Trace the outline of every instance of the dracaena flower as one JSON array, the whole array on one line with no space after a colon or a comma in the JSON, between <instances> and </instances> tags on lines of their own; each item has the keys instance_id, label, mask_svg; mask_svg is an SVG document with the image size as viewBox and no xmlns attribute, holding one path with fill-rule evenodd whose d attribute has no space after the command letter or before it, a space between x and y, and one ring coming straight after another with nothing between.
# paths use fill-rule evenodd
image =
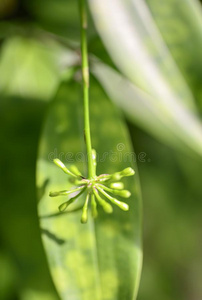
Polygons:
<instances>
[{"instance_id":1,"label":"dracaena flower","mask_svg":"<svg viewBox=\"0 0 202 300\"><path fill-rule=\"evenodd\" d=\"M71 166L69 170L58 158L53 160L56 165L61 169L68 175L71 176L71 180L74 185L74 189L50 192L49 197L64 196L71 196L73 193L73 196L59 206L59 210L62 212L64 211L84 193L86 193L85 200L82 211L81 222L86 223L88 219L88 207L91 206L91 213L94 218L96 218L98 214L97 209L97 204L101 205L105 212L109 214L113 212L113 207L111 204L117 205L121 209L124 211L128 211L130 206L126 203L121 201L113 196L119 196L125 198L129 198L131 195L130 191L124 189L124 184L120 180L124 177L135 175L135 171L129 167L121 171L111 174L102 174L98 176L94 176L93 178L85 178L81 173L75 165ZM94 167L96 170L96 153L94 149L93 152Z\"/></svg>"}]
</instances>

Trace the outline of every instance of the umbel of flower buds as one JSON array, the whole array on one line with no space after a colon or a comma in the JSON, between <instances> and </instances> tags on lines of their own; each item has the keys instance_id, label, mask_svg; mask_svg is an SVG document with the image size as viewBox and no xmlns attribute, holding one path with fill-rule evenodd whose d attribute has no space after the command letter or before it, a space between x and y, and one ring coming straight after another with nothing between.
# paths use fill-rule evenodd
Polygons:
<instances>
[{"instance_id":1,"label":"umbel of flower buds","mask_svg":"<svg viewBox=\"0 0 202 300\"><path fill-rule=\"evenodd\" d=\"M113 212L113 206L110 204L114 204L124 211L129 211L129 206L128 204L117 199L113 196L119 196L125 198L129 198L131 195L130 191L124 189L124 184L120 180L124 177L132 176L136 173L132 168L128 167L119 172L116 172L112 174L102 174L93 178L85 178L81 173L76 166L72 165L69 170L58 158L53 160L56 165L65 173L71 177L71 181L74 185L75 188L69 190L65 190L48 193L50 197L64 196L68 196L77 193L59 206L59 211L63 212L73 203L84 193L86 193L85 201L82 210L81 222L86 223L88 219L88 209L91 205L91 214L95 219L98 215L97 208L97 204L101 205L105 212L109 214ZM94 174L96 174L96 153L93 149L93 163L95 170Z\"/></svg>"}]
</instances>

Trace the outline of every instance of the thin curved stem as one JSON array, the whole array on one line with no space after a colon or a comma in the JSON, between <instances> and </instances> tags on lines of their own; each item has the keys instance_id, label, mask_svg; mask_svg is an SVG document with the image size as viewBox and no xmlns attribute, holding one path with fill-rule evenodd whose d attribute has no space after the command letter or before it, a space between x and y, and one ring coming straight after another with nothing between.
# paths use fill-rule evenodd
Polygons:
<instances>
[{"instance_id":1,"label":"thin curved stem","mask_svg":"<svg viewBox=\"0 0 202 300\"><path fill-rule=\"evenodd\" d=\"M91 139L90 128L89 107L89 72L88 59L87 38L87 16L86 9L85 0L79 0L80 16L81 39L81 43L82 65L83 86L84 108L84 131L86 144L88 163L88 178L92 178L94 174L93 169L92 148Z\"/></svg>"}]
</instances>

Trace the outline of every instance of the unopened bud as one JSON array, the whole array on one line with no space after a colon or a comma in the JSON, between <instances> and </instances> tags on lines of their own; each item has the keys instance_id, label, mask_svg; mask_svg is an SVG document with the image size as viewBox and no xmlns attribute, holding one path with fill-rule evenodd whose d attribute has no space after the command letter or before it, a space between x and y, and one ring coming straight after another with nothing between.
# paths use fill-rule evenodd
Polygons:
<instances>
[{"instance_id":1,"label":"unopened bud","mask_svg":"<svg viewBox=\"0 0 202 300\"><path fill-rule=\"evenodd\" d=\"M52 161L67 174L72 176L75 177L76 177L76 175L72 173L72 172L68 170L66 166L57 158Z\"/></svg>"},{"instance_id":2,"label":"unopened bud","mask_svg":"<svg viewBox=\"0 0 202 300\"><path fill-rule=\"evenodd\" d=\"M87 213L87 209L83 209L83 212L81 218L81 223L87 223L88 218Z\"/></svg>"},{"instance_id":3,"label":"unopened bud","mask_svg":"<svg viewBox=\"0 0 202 300\"><path fill-rule=\"evenodd\" d=\"M119 173L123 176L131 176L135 174L135 172L132 168L128 167L129 168L126 168Z\"/></svg>"},{"instance_id":4,"label":"unopened bud","mask_svg":"<svg viewBox=\"0 0 202 300\"><path fill-rule=\"evenodd\" d=\"M107 213L112 213L113 211L113 210L112 206L108 203L106 202L103 206L104 211Z\"/></svg>"},{"instance_id":5,"label":"unopened bud","mask_svg":"<svg viewBox=\"0 0 202 300\"><path fill-rule=\"evenodd\" d=\"M128 211L129 209L129 208L128 204L127 204L123 202L117 201L116 204L118 207L125 211Z\"/></svg>"},{"instance_id":6,"label":"unopened bud","mask_svg":"<svg viewBox=\"0 0 202 300\"><path fill-rule=\"evenodd\" d=\"M53 160L54 163L63 170L66 171L67 167L66 169L66 166L57 158Z\"/></svg>"},{"instance_id":7,"label":"unopened bud","mask_svg":"<svg viewBox=\"0 0 202 300\"><path fill-rule=\"evenodd\" d=\"M122 190L120 191L116 191L116 195L118 195L124 198L129 198L131 195L130 191L126 190Z\"/></svg>"},{"instance_id":8,"label":"unopened bud","mask_svg":"<svg viewBox=\"0 0 202 300\"><path fill-rule=\"evenodd\" d=\"M115 189L123 190L122 189L124 188L124 184L121 182L114 182L116 183L111 183L110 186L110 188Z\"/></svg>"},{"instance_id":9,"label":"unopened bud","mask_svg":"<svg viewBox=\"0 0 202 300\"><path fill-rule=\"evenodd\" d=\"M75 165L71 165L70 168L71 172L75 174L76 175L81 177L83 175L81 173Z\"/></svg>"},{"instance_id":10,"label":"unopened bud","mask_svg":"<svg viewBox=\"0 0 202 300\"><path fill-rule=\"evenodd\" d=\"M49 195L51 197L55 197L60 195L60 192L50 192Z\"/></svg>"},{"instance_id":11,"label":"unopened bud","mask_svg":"<svg viewBox=\"0 0 202 300\"><path fill-rule=\"evenodd\" d=\"M111 180L119 181L120 180L122 176L121 176L120 172L117 172L113 174L112 173Z\"/></svg>"},{"instance_id":12,"label":"unopened bud","mask_svg":"<svg viewBox=\"0 0 202 300\"><path fill-rule=\"evenodd\" d=\"M58 207L58 208L60 212L62 212L66 210L70 203L69 202L65 202Z\"/></svg>"}]
</instances>

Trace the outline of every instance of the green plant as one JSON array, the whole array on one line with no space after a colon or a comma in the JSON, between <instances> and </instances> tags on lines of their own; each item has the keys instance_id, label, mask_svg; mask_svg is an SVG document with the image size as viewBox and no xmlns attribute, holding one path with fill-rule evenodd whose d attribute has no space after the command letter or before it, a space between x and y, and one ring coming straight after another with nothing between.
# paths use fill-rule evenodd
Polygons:
<instances>
[{"instance_id":1,"label":"green plant","mask_svg":"<svg viewBox=\"0 0 202 300\"><path fill-rule=\"evenodd\" d=\"M84 132L87 151L88 169L88 176L86 179L77 168L74 164L69 171L62 162L58 158L54 159L54 163L64 171L64 172L72 177L71 182L78 187L71 190L65 190L58 192L50 192L50 197L62 196L67 196L72 194L78 192L76 196L74 196L59 206L59 211L65 211L69 205L75 202L78 197L86 191L87 194L83 209L81 220L82 223L86 223L88 219L88 210L89 202L91 201L92 214L93 218L97 217L97 205L96 201L101 205L106 213L112 213L113 209L111 205L102 198L99 194L99 192L114 204L126 212L130 208L126 203L122 202L111 196L107 192L126 198L130 197L131 193L127 190L123 190L124 184L118 181L123 177L126 177L134 175L134 170L130 167L118 172L111 174L102 174L98 176L96 174L96 151L92 149L89 110L89 76L88 55L86 31L87 29L87 16L85 6L85 0L80 0L81 36L82 69L83 81L84 114Z\"/></svg>"},{"instance_id":2,"label":"green plant","mask_svg":"<svg viewBox=\"0 0 202 300\"><path fill-rule=\"evenodd\" d=\"M0 241L1 247L0 298L4 300L46 300L71 299L122 300L135 299L139 285L142 260L141 200L137 161L139 166L144 205L144 263L138 299L185 299L201 298L201 269L197 267L202 263L200 239L201 217L201 158L202 150L201 101L202 89L201 81L202 59L201 53L202 9L198 0L147 0L143 1L127 0L86 0L89 24L87 34L90 71L89 108L92 144L97 153L97 174L113 174L130 167L135 170L135 176L123 178L120 184L108 184L107 189L124 188L132 193L126 202L130 208L126 213L113 204L114 214L106 214L98 202L97 209L100 217L94 218L96 211L94 205L85 225L79 223L86 199L85 191L61 213L56 207L65 207L63 194L50 198L48 193L65 189L67 193L79 187L75 184L90 177L83 131L84 114L80 43L80 28L78 2L74 0L11 0L8 5L0 5L0 75L1 179ZM35 192L35 165L37 159L37 190L39 226L37 218ZM53 163L54 159L66 171L77 173L78 178L66 175ZM39 133L42 119L44 123L39 142ZM45 250L44 254L40 240L40 230ZM50 278L50 271L56 288L56 292Z\"/></svg>"},{"instance_id":3,"label":"green plant","mask_svg":"<svg viewBox=\"0 0 202 300\"><path fill-rule=\"evenodd\" d=\"M128 160L122 159L133 152L123 118L104 93L98 83L93 77L89 80L86 34L86 18L84 12L84 0L82 0L80 8L81 13L82 59L83 87L83 103L80 91L81 87L74 77L74 68L71 76L65 78L49 111L43 130L40 143L37 167L37 186L40 191L38 209L43 241L53 279L61 299L72 299L76 298L84 300L91 299L99 300L104 299L133 299L137 293L139 284L142 260L141 239L141 199L137 168L134 160L129 161L132 167L128 167ZM127 204L116 199L108 194L108 192L124 197L130 197ZM93 217L89 216L87 223L87 208L90 194ZM91 120L92 143L97 153L97 161L99 162L96 167L96 154L91 145L91 137L89 116ZM71 195L73 191L77 193L64 203L63 195ZM113 208L115 213L109 215L112 211L112 206L99 195L116 204ZM110 151L116 151L117 158L114 162L110 156ZM83 139L82 121L84 108L84 132L86 144ZM57 155L50 160L50 153L57 148ZM61 169L72 178L68 182L60 169ZM66 159L68 152L75 161ZM81 220L84 225L78 222L83 208ZM78 159L78 153L83 156L83 160ZM136 173L135 179L130 175L134 174L133 168ZM56 211L58 206L62 212ZM55 163L59 168L52 163L53 158ZM95 218L98 210L99 217ZM89 90L89 81L92 85ZM118 145L123 145L119 150ZM109 155L105 157L107 150ZM97 207L96 202L100 203ZM91 101L89 106L89 97ZM86 161L88 165L86 170ZM123 182L119 181L123 178Z\"/></svg>"}]
</instances>

